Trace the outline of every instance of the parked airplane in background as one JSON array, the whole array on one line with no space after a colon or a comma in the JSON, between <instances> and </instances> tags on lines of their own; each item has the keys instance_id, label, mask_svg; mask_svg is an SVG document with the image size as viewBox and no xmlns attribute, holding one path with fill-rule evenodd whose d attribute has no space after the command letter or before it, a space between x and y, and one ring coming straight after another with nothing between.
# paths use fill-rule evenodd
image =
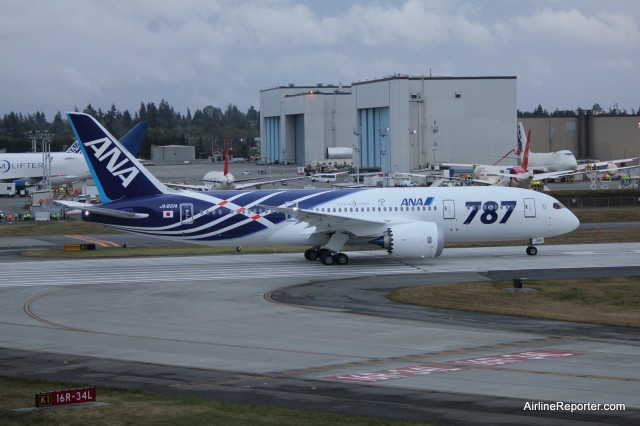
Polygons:
<instances>
[{"instance_id":1,"label":"parked airplane in background","mask_svg":"<svg viewBox=\"0 0 640 426\"><path fill-rule=\"evenodd\" d=\"M91 116L71 111L67 115L85 155L104 204L94 206L62 200L56 202L72 208L82 209L82 219L124 231L177 241L220 246L279 244L311 246L304 254L308 260L320 259L323 264L345 264L350 260L342 250L344 245L369 243L383 247L391 254L407 258L427 258L441 255L445 241L531 240L570 232L578 227L579 220L555 199L546 194L514 188L478 187L454 188L386 188L328 190L324 189L276 190L235 190L199 192L170 189L151 174L111 135ZM531 244L526 251L531 255L537 254L537 248Z\"/></svg>"},{"instance_id":2,"label":"parked airplane in background","mask_svg":"<svg viewBox=\"0 0 640 426\"><path fill-rule=\"evenodd\" d=\"M638 157L633 158L596 162L585 165L578 165L575 156L568 150L545 153L530 152L530 142L531 130L525 137L523 124L519 122L517 136L518 149L516 153L520 156L520 165L515 166L481 165L473 165L473 178L474 182L492 185L514 186L530 189L532 181L541 181L589 172L599 171L611 177L615 176L619 170L617 164L633 161ZM509 152L500 159L508 158Z\"/></svg>"},{"instance_id":3,"label":"parked airplane in background","mask_svg":"<svg viewBox=\"0 0 640 426\"><path fill-rule=\"evenodd\" d=\"M185 189L195 191L207 191L215 189L227 190L231 189L260 188L264 185L293 180L302 179L303 177L286 178L264 181L255 181L256 179L252 178L236 180L234 176L229 171L229 157L228 153L229 147L229 140L227 136L225 143L225 158L223 171L211 171L205 174L202 180L205 184L203 185L194 185L170 182L166 184L168 187L176 189Z\"/></svg>"},{"instance_id":4,"label":"parked airplane in background","mask_svg":"<svg viewBox=\"0 0 640 426\"><path fill-rule=\"evenodd\" d=\"M562 172L576 170L578 165L574 154L568 150L562 150L553 152L536 152L528 151L528 168L536 171L545 173L552 172ZM517 153L520 157L520 162L524 162L524 156L527 152L525 151L530 141L530 130L526 137L522 122L519 122L517 133ZM524 145L525 150L522 149Z\"/></svg>"},{"instance_id":5,"label":"parked airplane in background","mask_svg":"<svg viewBox=\"0 0 640 426\"><path fill-rule=\"evenodd\" d=\"M40 153L0 153L0 182L15 182L17 189L23 189L27 186L38 184L43 181L44 169L44 154ZM91 174L77 141L75 141L66 152L57 152L49 153L51 177L51 185L60 185L91 178ZM148 126L148 122L141 122L136 125L120 140L124 146L136 155L139 150Z\"/></svg>"},{"instance_id":6,"label":"parked airplane in background","mask_svg":"<svg viewBox=\"0 0 640 426\"><path fill-rule=\"evenodd\" d=\"M638 157L623 159L612 160L593 162L579 165L575 157L571 151L567 150L560 150L560 151L545 153L528 152L528 168L537 173L540 172L544 173L559 172L555 177L570 175L575 171L580 173L587 172L592 172L596 170L606 174L611 177L615 176L619 169L619 164L631 162L637 159ZM520 158L523 163L530 137L530 131L526 138L522 122L519 122L518 129L518 148L517 152ZM539 174L535 177L539 179L546 179ZM553 178L554 174L547 178ZM526 147L523 151L523 145ZM632 168L636 166L625 167Z\"/></svg>"},{"instance_id":7,"label":"parked airplane in background","mask_svg":"<svg viewBox=\"0 0 640 426\"><path fill-rule=\"evenodd\" d=\"M550 153L530 153L530 131L525 137L523 125L519 123L517 134L518 153L521 157L519 165L511 166L485 165L462 165L446 164L450 167L473 166L473 181L481 184L517 187L529 189L533 180L545 180L563 176L575 170L578 162L570 151L561 151ZM537 167L532 166L532 155L536 160ZM498 161L508 157L512 150ZM521 149L524 144L524 150Z\"/></svg>"}]
</instances>

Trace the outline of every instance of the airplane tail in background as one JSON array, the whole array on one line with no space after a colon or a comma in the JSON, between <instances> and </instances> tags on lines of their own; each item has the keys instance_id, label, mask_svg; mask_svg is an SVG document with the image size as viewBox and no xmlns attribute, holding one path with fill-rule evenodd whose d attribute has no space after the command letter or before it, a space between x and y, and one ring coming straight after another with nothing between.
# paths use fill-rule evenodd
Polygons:
<instances>
[{"instance_id":1,"label":"airplane tail in background","mask_svg":"<svg viewBox=\"0 0 640 426\"><path fill-rule=\"evenodd\" d=\"M148 128L148 122L142 121L137 124L128 132L120 139L120 143L134 156L138 156L143 140Z\"/></svg>"},{"instance_id":2,"label":"airplane tail in background","mask_svg":"<svg viewBox=\"0 0 640 426\"><path fill-rule=\"evenodd\" d=\"M225 152L224 163L223 176L227 176L229 172L229 136L227 136L225 140Z\"/></svg>"},{"instance_id":3,"label":"airplane tail in background","mask_svg":"<svg viewBox=\"0 0 640 426\"><path fill-rule=\"evenodd\" d=\"M520 157L523 151L523 147L525 138L525 133L524 128L522 122L518 122L517 135L517 148L516 155Z\"/></svg>"},{"instance_id":4,"label":"airplane tail in background","mask_svg":"<svg viewBox=\"0 0 640 426\"><path fill-rule=\"evenodd\" d=\"M81 149L79 144L77 140L75 140L73 144L67 149L66 153L70 153L74 154L81 153Z\"/></svg>"},{"instance_id":5,"label":"airplane tail in background","mask_svg":"<svg viewBox=\"0 0 640 426\"><path fill-rule=\"evenodd\" d=\"M530 147L530 142L531 128L525 137L524 126L520 121L518 124L517 138L518 150L518 156L522 155L521 163L521 167L526 170L528 170L528 166ZM524 151L523 148L523 140L524 142Z\"/></svg>"},{"instance_id":6,"label":"airplane tail in background","mask_svg":"<svg viewBox=\"0 0 640 426\"><path fill-rule=\"evenodd\" d=\"M69 112L67 116L78 141L99 191L103 202L111 201L135 197L154 195L171 192L168 188L143 167L125 147L91 116L83 113Z\"/></svg>"}]
</instances>

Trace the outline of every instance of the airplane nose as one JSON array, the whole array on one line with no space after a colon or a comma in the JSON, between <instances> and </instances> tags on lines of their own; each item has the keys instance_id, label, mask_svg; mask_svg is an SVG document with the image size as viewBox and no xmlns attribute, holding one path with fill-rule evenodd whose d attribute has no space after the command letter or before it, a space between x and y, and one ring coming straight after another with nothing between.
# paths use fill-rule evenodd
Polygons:
<instances>
[{"instance_id":1,"label":"airplane nose","mask_svg":"<svg viewBox=\"0 0 640 426\"><path fill-rule=\"evenodd\" d=\"M578 218L573 213L568 210L567 211L570 215L568 223L568 227L569 229L565 232L570 232L578 228L580 224L580 222Z\"/></svg>"}]
</instances>

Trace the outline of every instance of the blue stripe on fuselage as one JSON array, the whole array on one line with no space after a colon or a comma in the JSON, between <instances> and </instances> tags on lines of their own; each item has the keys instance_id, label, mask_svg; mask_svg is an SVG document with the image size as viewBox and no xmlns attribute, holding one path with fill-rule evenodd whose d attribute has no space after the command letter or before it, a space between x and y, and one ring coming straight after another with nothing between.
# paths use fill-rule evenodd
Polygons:
<instances>
[{"instance_id":1,"label":"blue stripe on fuselage","mask_svg":"<svg viewBox=\"0 0 640 426\"><path fill-rule=\"evenodd\" d=\"M149 214L147 219L124 219L105 216L95 217L92 213L82 218L87 221L96 222L121 228L134 227L135 231L158 236L171 236L194 237L194 240L224 240L248 236L265 229L269 224L259 222L265 220L273 224L278 224L288 219L285 214L274 212L266 213L260 205L279 206L294 202L298 208L306 209L347 196L352 196L355 192L340 190L275 190L271 191L255 190L253 191L209 191L201 194L211 197L211 201L199 199L199 195L191 196L187 193L171 195L160 195L115 201L103 204L104 208ZM193 223L187 224L180 223L181 219L180 205L192 204ZM173 218L167 218L162 215L167 211L173 211ZM261 216L260 220L250 219L257 214Z\"/></svg>"}]
</instances>

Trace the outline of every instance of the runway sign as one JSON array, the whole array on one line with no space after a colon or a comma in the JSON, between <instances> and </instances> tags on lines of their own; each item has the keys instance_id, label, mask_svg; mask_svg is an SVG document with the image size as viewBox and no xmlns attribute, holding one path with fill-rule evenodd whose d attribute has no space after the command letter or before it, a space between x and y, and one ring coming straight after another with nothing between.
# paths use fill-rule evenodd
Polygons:
<instances>
[{"instance_id":1,"label":"runway sign","mask_svg":"<svg viewBox=\"0 0 640 426\"><path fill-rule=\"evenodd\" d=\"M97 245L93 244L65 244L64 246L64 250L67 251L92 250L95 250Z\"/></svg>"},{"instance_id":2,"label":"runway sign","mask_svg":"<svg viewBox=\"0 0 640 426\"><path fill-rule=\"evenodd\" d=\"M83 403L92 402L96 402L96 387L86 387L77 389L52 391L39 393L35 394L35 401L36 407L44 407L64 405Z\"/></svg>"}]
</instances>

